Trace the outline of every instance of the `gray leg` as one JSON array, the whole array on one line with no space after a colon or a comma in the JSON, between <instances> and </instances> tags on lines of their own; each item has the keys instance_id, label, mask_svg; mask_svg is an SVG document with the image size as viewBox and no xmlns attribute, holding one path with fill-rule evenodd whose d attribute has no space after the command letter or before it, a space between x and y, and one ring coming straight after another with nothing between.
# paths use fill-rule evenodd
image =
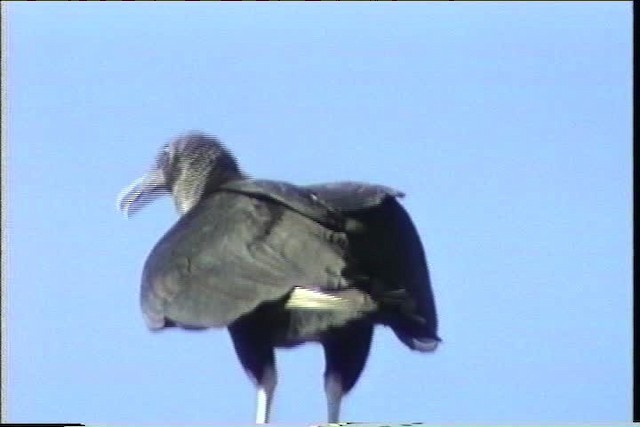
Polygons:
<instances>
[{"instance_id":1,"label":"gray leg","mask_svg":"<svg viewBox=\"0 0 640 427\"><path fill-rule=\"evenodd\" d=\"M259 425L269 422L271 405L277 382L277 376L275 366L275 357L274 350L269 340L259 334L260 328L255 326L255 319L247 318L229 325L229 331L238 357L245 371L257 388L256 411L255 420Z\"/></svg>"},{"instance_id":2,"label":"gray leg","mask_svg":"<svg viewBox=\"0 0 640 427\"><path fill-rule=\"evenodd\" d=\"M354 321L325 335L322 340L325 356L326 367L324 376L325 382L325 391L327 400L328 422L333 423L340 422L340 410L342 399L353 387L357 381L365 365L369 351L373 332L373 325L365 321Z\"/></svg>"},{"instance_id":3,"label":"gray leg","mask_svg":"<svg viewBox=\"0 0 640 427\"><path fill-rule=\"evenodd\" d=\"M256 408L256 424L264 424L269 422L271 406L272 401L277 382L277 375L275 370L272 366L265 368L261 383L258 384Z\"/></svg>"},{"instance_id":4,"label":"gray leg","mask_svg":"<svg viewBox=\"0 0 640 427\"><path fill-rule=\"evenodd\" d=\"M340 409L341 403L344 393L339 375L329 374L325 376L325 391L327 403L327 421L330 423L338 423L340 416Z\"/></svg>"}]
</instances>

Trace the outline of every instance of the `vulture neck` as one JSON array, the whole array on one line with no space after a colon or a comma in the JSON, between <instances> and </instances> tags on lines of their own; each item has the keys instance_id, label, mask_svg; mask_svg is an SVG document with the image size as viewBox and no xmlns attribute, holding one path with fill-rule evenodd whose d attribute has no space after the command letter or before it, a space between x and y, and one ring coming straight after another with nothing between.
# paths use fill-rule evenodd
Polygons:
<instances>
[{"instance_id":1,"label":"vulture neck","mask_svg":"<svg viewBox=\"0 0 640 427\"><path fill-rule=\"evenodd\" d=\"M228 182L236 180L246 179L246 177L241 171L225 171L210 174L206 177L186 177L176 182L172 192L176 209L181 216L185 214L201 201L205 197L213 192L222 185Z\"/></svg>"}]
</instances>

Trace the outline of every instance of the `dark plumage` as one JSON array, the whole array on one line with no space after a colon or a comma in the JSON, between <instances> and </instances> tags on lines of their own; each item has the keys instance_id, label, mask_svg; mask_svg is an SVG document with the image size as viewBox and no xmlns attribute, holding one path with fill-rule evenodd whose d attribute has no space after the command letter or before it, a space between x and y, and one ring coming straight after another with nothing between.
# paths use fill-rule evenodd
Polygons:
<instances>
[{"instance_id":1,"label":"dark plumage","mask_svg":"<svg viewBox=\"0 0 640 427\"><path fill-rule=\"evenodd\" d=\"M375 324L389 325L403 343L413 350L434 351L438 343L436 311L423 249L412 221L397 199L403 194L385 186L349 182L304 186L297 186L283 182L250 179L242 173L234 157L217 139L197 132L176 139L162 148L151 171L124 190L118 201L119 208L128 215L134 213L158 196L171 195L181 217L153 248L144 266L141 289L141 305L148 327L154 330L169 327L193 329L227 326L241 363L258 388L256 423L268 422L270 405L276 383L274 348L294 346L309 341L319 341L324 348L326 360L325 381L329 422L338 422L341 397L354 386L365 365Z\"/></svg>"}]
</instances>

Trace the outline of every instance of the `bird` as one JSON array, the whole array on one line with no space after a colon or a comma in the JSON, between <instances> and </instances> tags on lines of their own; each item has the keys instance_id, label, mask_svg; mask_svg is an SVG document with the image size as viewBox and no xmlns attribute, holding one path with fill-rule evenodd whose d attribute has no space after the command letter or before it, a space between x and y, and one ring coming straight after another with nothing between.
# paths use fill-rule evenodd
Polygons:
<instances>
[{"instance_id":1,"label":"bird","mask_svg":"<svg viewBox=\"0 0 640 427\"><path fill-rule=\"evenodd\" d=\"M253 178L241 169L235 156L217 137L198 131L190 131L174 138L162 146L150 170L121 191L117 199L117 208L129 218L156 199L164 195L172 197L179 218L153 248L145 261L141 279L140 304L147 327L153 331L171 328L190 330L227 328L240 363L256 389L255 423L268 423L277 382L275 350L315 342L322 346L325 358L324 385L328 423L339 423L342 400L359 379L368 359L375 325L388 326L406 347L419 352L434 352L440 343L435 303L424 249L415 225L399 200L405 194L388 186L351 181L306 185L296 185L282 181Z\"/></svg>"}]
</instances>

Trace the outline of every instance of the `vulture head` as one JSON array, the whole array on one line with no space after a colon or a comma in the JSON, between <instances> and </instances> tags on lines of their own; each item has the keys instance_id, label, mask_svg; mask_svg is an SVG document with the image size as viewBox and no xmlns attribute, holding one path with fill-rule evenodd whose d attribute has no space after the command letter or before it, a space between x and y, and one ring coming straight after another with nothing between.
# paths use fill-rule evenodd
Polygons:
<instances>
[{"instance_id":1,"label":"vulture head","mask_svg":"<svg viewBox=\"0 0 640 427\"><path fill-rule=\"evenodd\" d=\"M226 182L244 177L237 164L235 157L224 146L219 140L201 133L190 133L176 139L169 143L164 145L158 154L152 167L145 175L137 179L122 191L118 198L117 207L127 216L131 216L159 197L165 195L171 195L179 215L183 215L196 205L205 195Z\"/></svg>"}]
</instances>

